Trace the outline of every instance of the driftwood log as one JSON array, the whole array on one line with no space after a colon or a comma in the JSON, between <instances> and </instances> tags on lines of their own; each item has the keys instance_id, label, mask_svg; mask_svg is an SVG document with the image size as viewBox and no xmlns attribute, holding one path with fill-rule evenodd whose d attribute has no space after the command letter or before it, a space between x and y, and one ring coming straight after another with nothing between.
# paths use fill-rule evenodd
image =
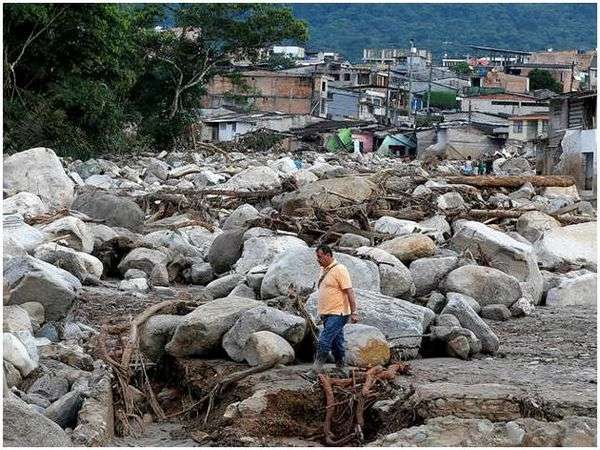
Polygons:
<instances>
[{"instance_id":1,"label":"driftwood log","mask_svg":"<svg viewBox=\"0 0 600 450\"><path fill-rule=\"evenodd\" d=\"M487 220L495 218L500 219L512 218L517 219L522 215L529 211L523 210L479 210L473 209L458 215L454 218L481 220ZM595 221L595 218L563 214L562 215L554 214L549 214L564 225L568 225L588 222Z\"/></svg>"},{"instance_id":2,"label":"driftwood log","mask_svg":"<svg viewBox=\"0 0 600 450\"><path fill-rule=\"evenodd\" d=\"M507 187L508 188L517 188L528 182L537 187L568 187L575 184L574 178L570 176L554 175L541 175L537 176L453 176L445 178L449 184L465 184L478 187L495 188Z\"/></svg>"}]
</instances>

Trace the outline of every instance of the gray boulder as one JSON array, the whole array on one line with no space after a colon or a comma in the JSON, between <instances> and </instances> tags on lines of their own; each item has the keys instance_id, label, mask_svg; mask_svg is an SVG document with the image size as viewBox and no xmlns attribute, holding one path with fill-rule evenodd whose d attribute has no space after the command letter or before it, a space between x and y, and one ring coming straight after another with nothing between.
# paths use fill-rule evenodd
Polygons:
<instances>
[{"instance_id":1,"label":"gray boulder","mask_svg":"<svg viewBox=\"0 0 600 450\"><path fill-rule=\"evenodd\" d=\"M252 237L246 240L243 245L243 251L241 257L234 265L237 273L245 274L254 267L261 265L269 265L279 256L295 248L307 248L307 244L302 240L294 236L278 235L279 236L256 237Z\"/></svg>"},{"instance_id":2,"label":"gray boulder","mask_svg":"<svg viewBox=\"0 0 600 450\"><path fill-rule=\"evenodd\" d=\"M89 276L99 279L101 278L104 270L102 262L97 258L89 254L83 252L79 252L70 248L53 243L47 243L38 247L35 251L34 256L43 261L47 262L67 271L75 276L82 282L86 280Z\"/></svg>"},{"instance_id":3,"label":"gray boulder","mask_svg":"<svg viewBox=\"0 0 600 450\"><path fill-rule=\"evenodd\" d=\"M65 377L59 376L55 376L48 374L44 374L33 383L27 391L28 394L34 395L38 395L49 401L51 403L59 399L69 391L69 382Z\"/></svg>"},{"instance_id":4,"label":"gray boulder","mask_svg":"<svg viewBox=\"0 0 600 450\"><path fill-rule=\"evenodd\" d=\"M216 237L213 241L208 254L208 260L214 270L217 274L229 271L242 255L244 229L236 229L234 230L226 231Z\"/></svg>"},{"instance_id":5,"label":"gray boulder","mask_svg":"<svg viewBox=\"0 0 600 450\"><path fill-rule=\"evenodd\" d=\"M36 247L40 245L48 236L41 231L25 223L22 216L16 214L12 215L3 215L3 257L24 256L34 251Z\"/></svg>"},{"instance_id":6,"label":"gray boulder","mask_svg":"<svg viewBox=\"0 0 600 450\"><path fill-rule=\"evenodd\" d=\"M247 204L243 204L231 213L224 222L222 228L224 230L228 230L232 229L245 227L247 223L260 217L259 212L251 205Z\"/></svg>"},{"instance_id":7,"label":"gray boulder","mask_svg":"<svg viewBox=\"0 0 600 450\"><path fill-rule=\"evenodd\" d=\"M532 243L538 240L543 235L545 231L560 228L561 226L559 222L551 216L539 211L530 211L521 215L518 220L516 228L518 233Z\"/></svg>"},{"instance_id":8,"label":"gray boulder","mask_svg":"<svg viewBox=\"0 0 600 450\"><path fill-rule=\"evenodd\" d=\"M230 178L227 182L216 186L215 189L224 190L228 190L240 192L256 191L278 189L281 185L281 181L279 175L272 169L266 166L259 166L246 169Z\"/></svg>"},{"instance_id":9,"label":"gray boulder","mask_svg":"<svg viewBox=\"0 0 600 450\"><path fill-rule=\"evenodd\" d=\"M165 247L178 254L188 257L202 258L205 254L202 249L195 247L190 241L186 233L180 230L160 230L148 234L143 237L142 242L143 246L156 248Z\"/></svg>"},{"instance_id":10,"label":"gray boulder","mask_svg":"<svg viewBox=\"0 0 600 450\"><path fill-rule=\"evenodd\" d=\"M437 198L437 205L438 209L445 213L454 212L459 212L465 209L466 205L464 200L462 196L457 192L452 191L441 195Z\"/></svg>"},{"instance_id":11,"label":"gray boulder","mask_svg":"<svg viewBox=\"0 0 600 450\"><path fill-rule=\"evenodd\" d=\"M3 360L18 369L20 373L23 377L27 377L31 372L37 368L37 362L31 356L27 348L19 338L11 333L3 333Z\"/></svg>"},{"instance_id":12,"label":"gray boulder","mask_svg":"<svg viewBox=\"0 0 600 450\"><path fill-rule=\"evenodd\" d=\"M176 329L182 321L185 316L159 314L151 317L144 323L140 329L140 350L153 361L157 362L165 355L165 346L171 339Z\"/></svg>"},{"instance_id":13,"label":"gray boulder","mask_svg":"<svg viewBox=\"0 0 600 450\"><path fill-rule=\"evenodd\" d=\"M362 258L368 259L377 264L380 276L381 292L385 295L398 298L404 296L412 297L415 293L415 289L411 274L407 267L397 258L382 249L371 247L359 247L356 251L356 255Z\"/></svg>"},{"instance_id":14,"label":"gray boulder","mask_svg":"<svg viewBox=\"0 0 600 450\"><path fill-rule=\"evenodd\" d=\"M453 293L447 294L448 302L441 314L450 314L456 317L462 327L472 331L481 342L483 352L493 354L497 353L499 346L499 341L497 337L489 327L477 314L464 299L461 294Z\"/></svg>"},{"instance_id":15,"label":"gray boulder","mask_svg":"<svg viewBox=\"0 0 600 450\"><path fill-rule=\"evenodd\" d=\"M408 220L397 219L397 218L387 216L383 216L378 219L373 225L373 230L379 233L392 234L390 235L400 236L410 234L414 232L418 225L416 222Z\"/></svg>"},{"instance_id":16,"label":"gray boulder","mask_svg":"<svg viewBox=\"0 0 600 450\"><path fill-rule=\"evenodd\" d=\"M430 309L399 299L393 298L376 292L359 289L355 289L358 306L358 313L361 324L368 325L378 328L385 336L390 343L403 351L406 357L416 357L421 343L421 337L397 338L401 336L416 335L423 334L433 320L435 315ZM320 320L318 312L318 292L310 295L306 305L307 310L316 323Z\"/></svg>"},{"instance_id":17,"label":"gray boulder","mask_svg":"<svg viewBox=\"0 0 600 450\"><path fill-rule=\"evenodd\" d=\"M315 254L315 248L298 247L289 250L274 260L266 273L261 286L261 298L266 299L288 294L288 288L292 284L301 292L311 292L318 281L319 267ZM370 261L365 261L345 254L334 252L334 256L339 263L345 265L349 272L354 288L371 290L380 292L380 278L377 265Z\"/></svg>"},{"instance_id":18,"label":"gray boulder","mask_svg":"<svg viewBox=\"0 0 600 450\"><path fill-rule=\"evenodd\" d=\"M450 242L450 248L460 252L470 252L474 258L484 261L486 265L499 270L514 277L520 282L523 293L532 299L536 305L540 302L543 290L543 280L537 264L538 260L531 246L518 241L505 234L479 222L459 220L454 223L455 233Z\"/></svg>"},{"instance_id":19,"label":"gray boulder","mask_svg":"<svg viewBox=\"0 0 600 450\"><path fill-rule=\"evenodd\" d=\"M530 200L535 194L535 187L529 182L524 183L519 189L509 194L509 197L514 200L521 199L525 199Z\"/></svg>"},{"instance_id":20,"label":"gray boulder","mask_svg":"<svg viewBox=\"0 0 600 450\"><path fill-rule=\"evenodd\" d=\"M227 297L236 286L243 281L244 277L242 275L234 273L234 274L227 275L220 278L218 278L206 285L206 291L214 298L220 298Z\"/></svg>"},{"instance_id":21,"label":"gray boulder","mask_svg":"<svg viewBox=\"0 0 600 450\"><path fill-rule=\"evenodd\" d=\"M306 332L306 322L303 318L266 306L260 306L244 312L234 325L223 337L222 345L229 356L234 360L240 362L244 359L244 349L247 341L251 334L260 331L269 331L282 337L293 345L297 344L303 339Z\"/></svg>"},{"instance_id":22,"label":"gray boulder","mask_svg":"<svg viewBox=\"0 0 600 450\"><path fill-rule=\"evenodd\" d=\"M418 223L418 224L423 234L427 235L433 238L436 242L440 243L444 243L451 234L451 228L444 215L435 215Z\"/></svg>"},{"instance_id":23,"label":"gray boulder","mask_svg":"<svg viewBox=\"0 0 600 450\"><path fill-rule=\"evenodd\" d=\"M119 290L124 291L142 292L143 293L148 292L149 288L148 282L146 278L134 278L132 279L122 280L119 284Z\"/></svg>"},{"instance_id":24,"label":"gray boulder","mask_svg":"<svg viewBox=\"0 0 600 450\"><path fill-rule=\"evenodd\" d=\"M203 356L218 348L222 337L235 323L245 311L264 304L261 302L244 298L228 297L215 300L202 305L185 316L177 328L171 340L165 348L168 353L176 357L193 356Z\"/></svg>"},{"instance_id":25,"label":"gray boulder","mask_svg":"<svg viewBox=\"0 0 600 450\"><path fill-rule=\"evenodd\" d=\"M446 299L444 295L438 292L432 292L430 295L426 305L426 307L432 310L435 314L439 314L442 311L446 304Z\"/></svg>"},{"instance_id":26,"label":"gray boulder","mask_svg":"<svg viewBox=\"0 0 600 450\"><path fill-rule=\"evenodd\" d=\"M168 257L163 252L146 248L141 247L133 249L119 264L118 268L123 275L130 269L137 269L142 271L151 277L153 271L157 266L166 269L166 265L168 261Z\"/></svg>"},{"instance_id":27,"label":"gray boulder","mask_svg":"<svg viewBox=\"0 0 600 450\"><path fill-rule=\"evenodd\" d=\"M26 331L33 332L33 326L29 315L25 309L17 305L8 305L3 307L3 332L11 332Z\"/></svg>"},{"instance_id":28,"label":"gray boulder","mask_svg":"<svg viewBox=\"0 0 600 450\"><path fill-rule=\"evenodd\" d=\"M3 214L19 214L25 217L31 217L42 214L47 213L48 209L46 206L38 196L29 192L20 192L3 200Z\"/></svg>"},{"instance_id":29,"label":"gray boulder","mask_svg":"<svg viewBox=\"0 0 600 450\"><path fill-rule=\"evenodd\" d=\"M78 194L73 203L72 209L79 211L93 218L104 220L103 224L113 227L123 227L135 232L141 232L144 222L144 214L140 207L133 201L127 198L114 195L106 192L95 190L90 190Z\"/></svg>"},{"instance_id":30,"label":"gray boulder","mask_svg":"<svg viewBox=\"0 0 600 450\"><path fill-rule=\"evenodd\" d=\"M47 207L51 210L63 208L70 208L73 201L74 185L65 172L59 159L52 149L39 147L31 149L14 154L4 158L3 169L3 178L4 188L13 193L26 192L37 194Z\"/></svg>"},{"instance_id":31,"label":"gray boulder","mask_svg":"<svg viewBox=\"0 0 600 450\"><path fill-rule=\"evenodd\" d=\"M4 398L3 405L3 445L6 447L37 447L41 446L52 447L70 447L72 444L67 434L54 422L38 412L21 400L13 396L12 398Z\"/></svg>"},{"instance_id":32,"label":"gray boulder","mask_svg":"<svg viewBox=\"0 0 600 450\"><path fill-rule=\"evenodd\" d=\"M528 298L522 297L513 304L510 308L511 315L514 317L521 317L530 315L535 309L535 307Z\"/></svg>"},{"instance_id":33,"label":"gray boulder","mask_svg":"<svg viewBox=\"0 0 600 450\"><path fill-rule=\"evenodd\" d=\"M485 319L493 320L498 321L504 321L510 319L511 313L507 306L503 304L492 304L483 307L480 312L480 316Z\"/></svg>"},{"instance_id":34,"label":"gray boulder","mask_svg":"<svg viewBox=\"0 0 600 450\"><path fill-rule=\"evenodd\" d=\"M415 295L420 296L426 295L430 292L436 290L439 284L449 272L455 269L458 265L458 257L440 257L424 258L418 259L412 262L409 267L412 278L415 285L416 291Z\"/></svg>"},{"instance_id":35,"label":"gray boulder","mask_svg":"<svg viewBox=\"0 0 600 450\"><path fill-rule=\"evenodd\" d=\"M521 287L517 279L498 270L490 267L475 266L467 265L458 268L449 273L443 282L441 287L447 292L457 292L474 298L481 307L493 304L502 304L509 307L522 295Z\"/></svg>"},{"instance_id":36,"label":"gray boulder","mask_svg":"<svg viewBox=\"0 0 600 450\"><path fill-rule=\"evenodd\" d=\"M190 281L194 284L205 285L209 283L213 280L215 276L212 267L210 263L202 262L196 262L192 264L190 274Z\"/></svg>"},{"instance_id":37,"label":"gray boulder","mask_svg":"<svg viewBox=\"0 0 600 450\"><path fill-rule=\"evenodd\" d=\"M269 331L258 331L250 335L247 341L243 352L244 358L250 366L258 366L276 362L280 364L285 364L293 362L295 358L295 352L289 343L280 336Z\"/></svg>"},{"instance_id":38,"label":"gray boulder","mask_svg":"<svg viewBox=\"0 0 600 450\"><path fill-rule=\"evenodd\" d=\"M78 412L83 404L84 398L81 392L76 390L69 392L53 403L45 410L44 415L51 420L56 423L62 428L74 428L76 424Z\"/></svg>"},{"instance_id":39,"label":"gray boulder","mask_svg":"<svg viewBox=\"0 0 600 450\"><path fill-rule=\"evenodd\" d=\"M64 270L30 256L13 257L4 263L4 281L10 290L8 298L8 304L19 304L34 301L41 303L44 307L47 320L59 320L65 316L76 296L77 291L81 288L81 284L77 278Z\"/></svg>"},{"instance_id":40,"label":"gray boulder","mask_svg":"<svg viewBox=\"0 0 600 450\"><path fill-rule=\"evenodd\" d=\"M340 238L339 243L340 247L356 248L364 246L370 246L370 240L365 237L351 233L344 233Z\"/></svg>"},{"instance_id":41,"label":"gray boulder","mask_svg":"<svg viewBox=\"0 0 600 450\"><path fill-rule=\"evenodd\" d=\"M140 278L148 278L148 276L144 271L137 269L129 269L124 275L124 279L128 280Z\"/></svg>"},{"instance_id":42,"label":"gray boulder","mask_svg":"<svg viewBox=\"0 0 600 450\"><path fill-rule=\"evenodd\" d=\"M256 299L256 295L255 291L251 287L244 283L241 283L236 286L227 296L232 296L248 298L252 299Z\"/></svg>"},{"instance_id":43,"label":"gray boulder","mask_svg":"<svg viewBox=\"0 0 600 450\"><path fill-rule=\"evenodd\" d=\"M596 222L588 222L580 224L571 225L547 231L544 234L534 245L535 251L541 267L545 269L553 270L565 264L576 265L580 265L595 271L597 266L597 257Z\"/></svg>"},{"instance_id":44,"label":"gray boulder","mask_svg":"<svg viewBox=\"0 0 600 450\"><path fill-rule=\"evenodd\" d=\"M553 288L548 291L545 303L549 306L577 305L588 305L593 306L597 304L597 273L591 273L572 278L565 278L558 286Z\"/></svg>"},{"instance_id":45,"label":"gray boulder","mask_svg":"<svg viewBox=\"0 0 600 450\"><path fill-rule=\"evenodd\" d=\"M49 237L57 238L60 237L62 238L57 242L77 251L85 253L91 253L94 248L94 236L85 222L75 217L68 216L61 218L41 227L41 230Z\"/></svg>"}]
</instances>

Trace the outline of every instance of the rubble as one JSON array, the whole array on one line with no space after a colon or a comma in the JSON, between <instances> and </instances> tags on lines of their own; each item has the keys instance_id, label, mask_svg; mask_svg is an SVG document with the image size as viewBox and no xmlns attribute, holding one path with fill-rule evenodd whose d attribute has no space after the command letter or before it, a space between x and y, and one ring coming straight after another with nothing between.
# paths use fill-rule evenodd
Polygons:
<instances>
[{"instance_id":1,"label":"rubble","mask_svg":"<svg viewBox=\"0 0 600 450\"><path fill-rule=\"evenodd\" d=\"M536 176L526 158L506 158L493 176L460 176L459 164L441 159L437 166L367 153L358 159L343 153L325 153L309 148L302 151L224 152L189 151L72 161L35 148L40 174L53 189L35 188L26 175L10 176L4 195L5 300L3 328L5 381L16 393L4 412L32 418L29 424L5 425L5 441L22 445L45 429L48 444L111 445L128 435L141 436L153 427L175 424L181 434L195 436L204 446L231 443L276 444L284 436L312 445L340 440L369 445L498 445L594 443L595 428L590 420L595 403L592 364L596 348L582 337L562 339L561 334L582 333L574 323L595 321L596 289L595 210L579 196L569 176ZM323 384L306 379L320 322L315 291L319 270L314 248L322 242L332 246L336 260L349 269L359 308L359 323L345 326L347 363L356 380L366 380L366 368L381 376L403 359L411 365L379 381L364 406L386 413L365 414L362 433L338 427L333 418L347 414L353 382L326 363L326 375L335 388L335 415L327 422ZM527 391L546 396L544 402L528 403ZM568 373L578 373L577 397ZM10 158L5 159L5 171L18 172ZM356 415L346 416L346 424L358 424ZM531 366L548 371L532 373Z\"/></svg>"}]
</instances>

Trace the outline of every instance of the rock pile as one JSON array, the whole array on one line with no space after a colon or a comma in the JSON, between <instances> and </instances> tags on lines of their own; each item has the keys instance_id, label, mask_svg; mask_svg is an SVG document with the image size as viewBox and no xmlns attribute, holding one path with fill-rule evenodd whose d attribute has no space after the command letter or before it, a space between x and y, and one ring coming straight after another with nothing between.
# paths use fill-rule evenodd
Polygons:
<instances>
[{"instance_id":1,"label":"rock pile","mask_svg":"<svg viewBox=\"0 0 600 450\"><path fill-rule=\"evenodd\" d=\"M4 372L9 391L5 393L5 444L32 445L42 434L47 445L101 445L110 439L109 412L101 407L111 403L110 375L102 361L92 357L87 345L99 336L96 328L71 318L82 292L94 285L142 299L174 298L182 286L202 296L192 311L153 315L140 328L140 349L149 360L159 363L165 358L222 358L256 367L273 362L291 365L310 358L305 349L310 325L288 297L291 289L308 298L306 309L318 326L315 286L319 269L313 252L318 241L333 245L336 259L348 268L358 297L360 323L346 328L349 364L362 367L389 363L391 358L414 359L424 354L469 359L496 355L503 343L494 331L494 321L514 320L532 314L538 306L595 304L596 279L595 210L569 186L553 186L527 172L529 166L518 158L498 162L498 174L512 176L508 181L449 176L451 164L426 171L419 162L405 163L371 155L359 162L337 155L308 152L304 157L304 168L298 169L289 156L238 153L207 155L196 153L145 154L126 159L60 160L51 149L35 148L4 158ZM380 445L414 443L413 435L395 434L381 439ZM488 433L504 433L533 425L510 422ZM423 425L424 433L437 433L446 423L432 420ZM25 423L7 418L29 417Z\"/></svg>"}]
</instances>

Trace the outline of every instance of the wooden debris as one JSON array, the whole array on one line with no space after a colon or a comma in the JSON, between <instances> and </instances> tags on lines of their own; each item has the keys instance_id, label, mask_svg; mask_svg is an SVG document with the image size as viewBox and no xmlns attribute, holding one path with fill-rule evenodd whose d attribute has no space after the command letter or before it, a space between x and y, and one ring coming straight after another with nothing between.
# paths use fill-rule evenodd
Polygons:
<instances>
[{"instance_id":1,"label":"wooden debris","mask_svg":"<svg viewBox=\"0 0 600 450\"><path fill-rule=\"evenodd\" d=\"M575 180L572 176L552 175L538 175L534 176L455 176L445 177L446 181L451 184L464 184L478 187L495 188L507 187L508 188L518 188L528 182L537 187L567 187L575 185Z\"/></svg>"}]
</instances>

